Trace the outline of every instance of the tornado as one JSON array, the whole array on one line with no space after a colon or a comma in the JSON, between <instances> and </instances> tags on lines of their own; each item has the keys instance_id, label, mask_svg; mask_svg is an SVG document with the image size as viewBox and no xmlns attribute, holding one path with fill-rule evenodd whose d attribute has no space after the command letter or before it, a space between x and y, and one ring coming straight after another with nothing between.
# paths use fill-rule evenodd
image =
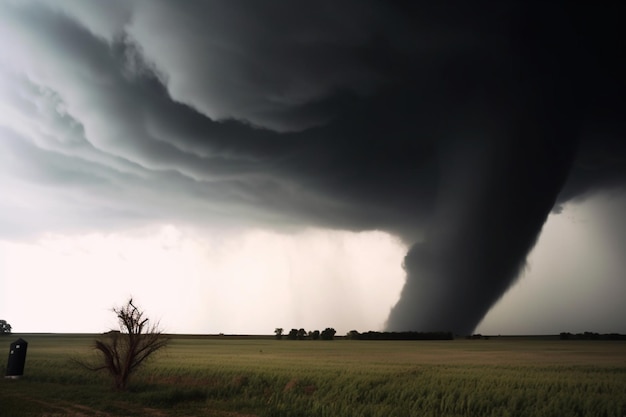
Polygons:
<instances>
[{"instance_id":1,"label":"tornado","mask_svg":"<svg viewBox=\"0 0 626 417\"><path fill-rule=\"evenodd\" d=\"M446 187L447 195L442 196L436 217L429 226L424 239L411 247L403 261L407 276L400 299L390 312L386 328L391 331L449 331L459 335L470 335L491 307L509 288L525 265L525 258L535 243L569 172L576 146L575 142L545 140L525 141L521 139L515 143L495 144L488 154L475 155L473 160L455 171ZM482 166L483 172L477 175Z\"/></svg>"},{"instance_id":2,"label":"tornado","mask_svg":"<svg viewBox=\"0 0 626 417\"><path fill-rule=\"evenodd\" d=\"M590 73L583 62L590 62L572 30L571 16L547 8L539 13L535 10L520 10L519 19L510 36L510 66L485 64L482 68L493 71L494 78L470 90L472 97L485 97L481 114L473 114L470 105L465 110L472 121L456 131L454 139L440 143L439 193L434 214L426 226L424 237L412 245L404 259L406 279L399 301L391 310L387 323L387 331L449 331L459 335L470 335L489 310L517 279L567 179L576 155L584 112L590 99L590 91L581 86Z\"/></svg>"}]
</instances>

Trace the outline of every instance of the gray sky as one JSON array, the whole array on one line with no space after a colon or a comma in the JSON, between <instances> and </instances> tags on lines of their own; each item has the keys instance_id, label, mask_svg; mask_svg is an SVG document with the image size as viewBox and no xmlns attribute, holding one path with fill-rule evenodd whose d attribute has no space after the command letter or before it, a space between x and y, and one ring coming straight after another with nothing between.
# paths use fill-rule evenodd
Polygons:
<instances>
[{"instance_id":1,"label":"gray sky","mask_svg":"<svg viewBox=\"0 0 626 417\"><path fill-rule=\"evenodd\" d=\"M0 301L0 315L18 331L97 331L110 324L108 309L132 295L174 332L270 333L275 328L397 329L473 331L488 333L554 333L562 331L626 331L619 295L626 290L622 253L626 239L622 220L626 166L623 111L624 83L614 40L618 25L611 10L580 11L556 7L537 13L511 1L482 11L466 6L444 7L376 1L313 2L304 4L225 1L199 2L0 1ZM546 219L538 244L525 262ZM71 317L79 307L81 320Z\"/></svg>"}]
</instances>

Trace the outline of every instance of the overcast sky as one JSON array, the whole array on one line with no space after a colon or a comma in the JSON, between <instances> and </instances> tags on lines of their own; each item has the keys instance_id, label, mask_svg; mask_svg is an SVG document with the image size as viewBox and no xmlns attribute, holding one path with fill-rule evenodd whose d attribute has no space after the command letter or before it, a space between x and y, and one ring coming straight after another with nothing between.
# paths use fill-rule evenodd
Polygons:
<instances>
[{"instance_id":1,"label":"overcast sky","mask_svg":"<svg viewBox=\"0 0 626 417\"><path fill-rule=\"evenodd\" d=\"M18 332L99 332L115 325L110 309L132 296L171 333L272 333L275 327L350 330L449 330L461 333L517 334L590 331L626 333L625 270L626 154L621 28L614 9L577 10L556 5L535 8L511 1L477 6L359 0L306 2L208 1L0 1L0 315Z\"/></svg>"}]
</instances>

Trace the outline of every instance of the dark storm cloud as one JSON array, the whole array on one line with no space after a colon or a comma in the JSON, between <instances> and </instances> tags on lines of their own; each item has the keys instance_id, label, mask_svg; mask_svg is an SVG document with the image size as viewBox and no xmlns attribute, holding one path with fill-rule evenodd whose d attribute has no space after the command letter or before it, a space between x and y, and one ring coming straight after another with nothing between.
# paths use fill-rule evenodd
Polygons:
<instances>
[{"instance_id":1,"label":"dark storm cloud","mask_svg":"<svg viewBox=\"0 0 626 417\"><path fill-rule=\"evenodd\" d=\"M380 229L395 233L413 246L406 257L407 283L387 325L394 330L447 330L470 333L491 306L510 287L555 203L561 203L599 188L624 185L623 73L613 53L620 54L614 12L608 9L576 10L570 6L500 3L480 8L459 3L435 6L405 2L183 2L152 1L110 5L105 19L93 19L101 3L2 3L2 28L4 104L14 113L5 130L3 183L19 194L15 178L42 191L62 210L64 202L53 195L71 196L64 207L74 215L58 221L28 223L20 214L17 196L0 204L4 217L32 232L85 227L90 222L102 227L160 221L205 223L225 222L274 226L311 225L355 230Z\"/></svg>"}]
</instances>

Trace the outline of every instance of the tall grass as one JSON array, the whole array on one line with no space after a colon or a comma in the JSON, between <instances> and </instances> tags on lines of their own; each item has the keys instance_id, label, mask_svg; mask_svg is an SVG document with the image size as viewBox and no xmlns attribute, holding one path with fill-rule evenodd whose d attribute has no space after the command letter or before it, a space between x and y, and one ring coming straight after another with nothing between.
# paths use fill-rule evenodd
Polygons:
<instances>
[{"instance_id":1,"label":"tall grass","mask_svg":"<svg viewBox=\"0 0 626 417\"><path fill-rule=\"evenodd\" d=\"M3 382L0 391L0 416L33 416L54 411L54 407L88 406L96 416L98 411L116 415L148 415L146 409L158 409L170 415L218 415L223 412L255 414L261 416L521 416L585 416L622 417L626 415L626 342L543 341L509 341L505 340L424 342L350 341L296 341L175 338L168 348L132 378L129 392L120 394L111 391L106 374L94 374L74 366L69 358L74 355L89 355L90 336L59 336L23 336L30 342L24 380ZM30 408L20 406L23 401L40 404Z\"/></svg>"}]
</instances>

